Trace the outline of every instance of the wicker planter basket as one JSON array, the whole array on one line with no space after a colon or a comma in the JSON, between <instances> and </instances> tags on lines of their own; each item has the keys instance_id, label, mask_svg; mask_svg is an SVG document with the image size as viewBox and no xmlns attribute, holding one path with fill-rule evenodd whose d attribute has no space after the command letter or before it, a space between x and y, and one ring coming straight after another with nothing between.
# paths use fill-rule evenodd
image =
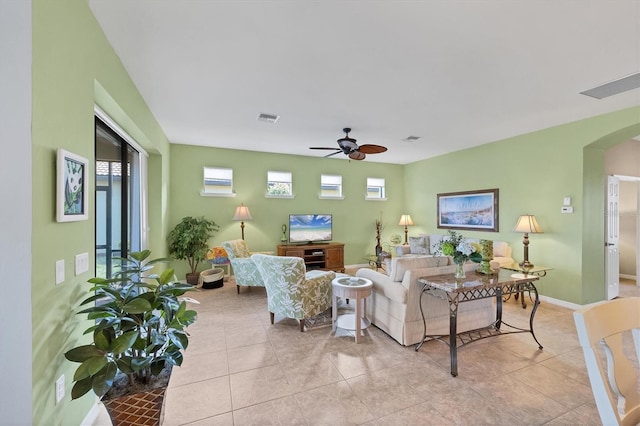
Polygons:
<instances>
[{"instance_id":1,"label":"wicker planter basket","mask_svg":"<svg viewBox=\"0 0 640 426\"><path fill-rule=\"evenodd\" d=\"M219 288L223 286L224 276L224 270L221 268L214 268L207 270L200 272L200 283L202 288L207 289L212 289Z\"/></svg>"}]
</instances>

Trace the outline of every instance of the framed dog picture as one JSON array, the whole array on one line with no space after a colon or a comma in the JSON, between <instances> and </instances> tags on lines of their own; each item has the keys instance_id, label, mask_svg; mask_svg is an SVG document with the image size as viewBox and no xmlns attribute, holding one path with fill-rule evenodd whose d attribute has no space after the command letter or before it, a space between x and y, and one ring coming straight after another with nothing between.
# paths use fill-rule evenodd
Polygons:
<instances>
[{"instance_id":1,"label":"framed dog picture","mask_svg":"<svg viewBox=\"0 0 640 426\"><path fill-rule=\"evenodd\" d=\"M58 222L64 222L86 220L88 219L88 194L87 190L88 178L88 163L87 159L62 149L58 149L57 154L57 178L56 185L57 189L56 204L56 218Z\"/></svg>"}]
</instances>

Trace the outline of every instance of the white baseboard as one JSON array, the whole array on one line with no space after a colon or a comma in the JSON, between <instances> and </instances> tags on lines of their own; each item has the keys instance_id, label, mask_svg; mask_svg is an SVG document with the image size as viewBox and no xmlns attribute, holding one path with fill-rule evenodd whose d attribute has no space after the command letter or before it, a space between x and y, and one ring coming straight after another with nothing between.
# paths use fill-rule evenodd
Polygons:
<instances>
[{"instance_id":1,"label":"white baseboard","mask_svg":"<svg viewBox=\"0 0 640 426\"><path fill-rule=\"evenodd\" d=\"M370 268L370 265L368 264L355 264L351 265L345 265L345 269L353 269L366 268Z\"/></svg>"},{"instance_id":2,"label":"white baseboard","mask_svg":"<svg viewBox=\"0 0 640 426\"><path fill-rule=\"evenodd\" d=\"M558 299L557 299L542 295L538 295L541 302L543 301L549 303L569 309L575 310L580 309L581 309L585 306L570 302Z\"/></svg>"},{"instance_id":3,"label":"white baseboard","mask_svg":"<svg viewBox=\"0 0 640 426\"><path fill-rule=\"evenodd\" d=\"M633 280L637 282L638 283L636 275L624 274L620 274L619 277L621 278Z\"/></svg>"},{"instance_id":4,"label":"white baseboard","mask_svg":"<svg viewBox=\"0 0 640 426\"><path fill-rule=\"evenodd\" d=\"M94 404L90 410L82 421L80 425L83 426L92 426L95 422L98 417L99 414L101 409L101 403L100 401L96 396Z\"/></svg>"},{"instance_id":5,"label":"white baseboard","mask_svg":"<svg viewBox=\"0 0 640 426\"><path fill-rule=\"evenodd\" d=\"M545 302L549 303L569 309L574 310L581 309L587 305L581 305L559 299L557 299L543 295L539 295L540 302ZM345 268L349 269L360 268L370 268L369 264L355 264L353 265L345 265Z\"/></svg>"}]
</instances>

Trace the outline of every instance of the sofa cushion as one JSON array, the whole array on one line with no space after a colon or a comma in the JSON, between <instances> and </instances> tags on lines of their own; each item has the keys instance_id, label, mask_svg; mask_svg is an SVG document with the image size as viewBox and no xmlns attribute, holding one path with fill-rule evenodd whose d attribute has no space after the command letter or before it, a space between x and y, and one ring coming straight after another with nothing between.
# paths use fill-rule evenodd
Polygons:
<instances>
[{"instance_id":1,"label":"sofa cushion","mask_svg":"<svg viewBox=\"0 0 640 426\"><path fill-rule=\"evenodd\" d=\"M389 264L387 264L387 272L392 281L402 281L405 273L408 270L441 266L445 266L449 264L449 258L445 256L419 255L415 255L411 254L400 257L393 258Z\"/></svg>"},{"instance_id":2,"label":"sofa cushion","mask_svg":"<svg viewBox=\"0 0 640 426\"><path fill-rule=\"evenodd\" d=\"M422 235L415 237L409 237L409 243L411 254L430 254L429 243L429 237L426 235Z\"/></svg>"}]
</instances>

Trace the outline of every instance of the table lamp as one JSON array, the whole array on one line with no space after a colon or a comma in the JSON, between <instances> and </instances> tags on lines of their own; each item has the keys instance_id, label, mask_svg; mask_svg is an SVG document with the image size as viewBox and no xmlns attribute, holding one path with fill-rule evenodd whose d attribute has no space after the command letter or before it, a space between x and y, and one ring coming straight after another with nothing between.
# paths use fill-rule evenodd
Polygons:
<instances>
[{"instance_id":1,"label":"table lamp","mask_svg":"<svg viewBox=\"0 0 640 426\"><path fill-rule=\"evenodd\" d=\"M534 215L526 214L528 215L521 215L518 220L512 232L519 232L524 233L523 246L524 244L524 259L519 265L523 268L531 269L534 265L528 260L528 248L529 242L528 233L544 233L538 224Z\"/></svg>"},{"instance_id":2,"label":"table lamp","mask_svg":"<svg viewBox=\"0 0 640 426\"><path fill-rule=\"evenodd\" d=\"M242 204L236 208L234 216L231 220L237 221L241 221L242 240L244 240L244 221L252 220L252 217L248 208Z\"/></svg>"},{"instance_id":3,"label":"table lamp","mask_svg":"<svg viewBox=\"0 0 640 426\"><path fill-rule=\"evenodd\" d=\"M410 216L410 215L406 214L402 215L400 220L399 223L400 226L404 226L405 240L404 245L408 245L408 226L413 226L414 224Z\"/></svg>"}]
</instances>

